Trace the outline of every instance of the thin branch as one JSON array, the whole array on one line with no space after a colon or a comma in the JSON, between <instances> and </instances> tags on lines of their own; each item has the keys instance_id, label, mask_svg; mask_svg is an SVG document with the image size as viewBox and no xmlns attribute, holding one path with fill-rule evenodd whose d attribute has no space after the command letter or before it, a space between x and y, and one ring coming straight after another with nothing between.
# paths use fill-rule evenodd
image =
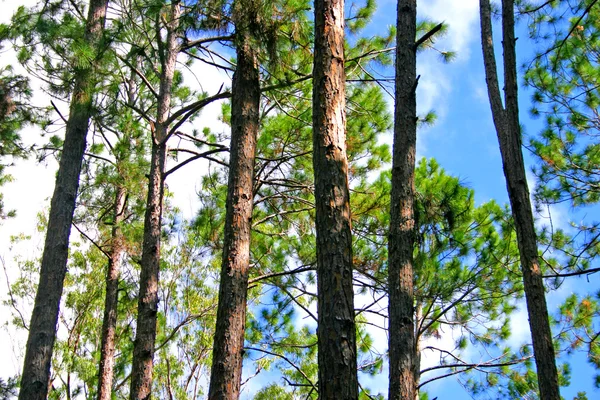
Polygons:
<instances>
[{"instance_id":1,"label":"thin branch","mask_svg":"<svg viewBox=\"0 0 600 400\"><path fill-rule=\"evenodd\" d=\"M222 36L217 36L205 38L200 39L192 41L187 41L183 43L185 44L181 47L182 51L185 51L191 48L207 43L217 41L228 41L233 39L235 35L220 35Z\"/></svg>"},{"instance_id":2,"label":"thin branch","mask_svg":"<svg viewBox=\"0 0 600 400\"><path fill-rule=\"evenodd\" d=\"M69 122L67 120L62 114L56 105L53 100L50 100L50 102L53 107L59 116L63 121L65 123Z\"/></svg>"},{"instance_id":3,"label":"thin branch","mask_svg":"<svg viewBox=\"0 0 600 400\"><path fill-rule=\"evenodd\" d=\"M0 261L2 264L5 276L6 282L7 287L11 305L13 308L18 314L20 318L24 328L29 332L29 328L26 322L24 317L21 312L16 305L16 302L13 296L13 295L10 282L8 275L7 270L4 259L0 256Z\"/></svg>"},{"instance_id":4,"label":"thin branch","mask_svg":"<svg viewBox=\"0 0 600 400\"><path fill-rule=\"evenodd\" d=\"M165 178L172 173L176 171L191 162L200 158L207 158L211 155L217 153L230 150L227 148L216 148L218 149L214 149L201 153L197 154L194 156L182 162L169 170L165 172L164 177Z\"/></svg>"},{"instance_id":5,"label":"thin branch","mask_svg":"<svg viewBox=\"0 0 600 400\"><path fill-rule=\"evenodd\" d=\"M547 0L547 1L532 9L519 11L522 14L529 14L534 13L551 4L554 0Z\"/></svg>"},{"instance_id":6,"label":"thin branch","mask_svg":"<svg viewBox=\"0 0 600 400\"><path fill-rule=\"evenodd\" d=\"M313 270L315 269L314 264L310 264L312 265L302 266L297 268L293 270L274 273L265 274L249 280L248 283L250 285L260 281L275 277L289 275Z\"/></svg>"},{"instance_id":7,"label":"thin branch","mask_svg":"<svg viewBox=\"0 0 600 400\"><path fill-rule=\"evenodd\" d=\"M149 81L144 74L132 65L126 58L119 55L116 56L122 61L138 75L146 85L153 95L157 98L159 97L158 93L153 87Z\"/></svg>"},{"instance_id":8,"label":"thin branch","mask_svg":"<svg viewBox=\"0 0 600 400\"><path fill-rule=\"evenodd\" d=\"M131 377L131 371L121 382L116 385L115 384L114 391L115 393L119 391L127 382Z\"/></svg>"},{"instance_id":9,"label":"thin branch","mask_svg":"<svg viewBox=\"0 0 600 400\"><path fill-rule=\"evenodd\" d=\"M546 54L555 49L557 49L555 59L557 63L560 58L560 53L563 47L567 40L573 33L585 16L589 13L591 9L599 0L593 0L586 8L582 14L578 19L573 25L568 33L558 46L554 46L551 50L547 51Z\"/></svg>"},{"instance_id":10,"label":"thin branch","mask_svg":"<svg viewBox=\"0 0 600 400\"><path fill-rule=\"evenodd\" d=\"M286 210L268 215L255 222L252 226L253 228L275 217L294 213L298 213L306 211L310 211L315 207L306 207L308 208L294 209L290 210Z\"/></svg>"},{"instance_id":11,"label":"thin branch","mask_svg":"<svg viewBox=\"0 0 600 400\"><path fill-rule=\"evenodd\" d=\"M529 359L533 356L529 356L527 357L502 363L491 363L469 364L453 364L443 365L435 367L429 368L421 372L421 374L428 371L435 369L446 368L464 368L464 369L453 371L449 373L435 377L423 382L418 385L418 389L425 385L435 381L441 379L461 373L465 372L472 369L500 367L509 366L521 363L528 359Z\"/></svg>"},{"instance_id":12,"label":"thin branch","mask_svg":"<svg viewBox=\"0 0 600 400\"><path fill-rule=\"evenodd\" d=\"M78 232L88 240L100 251L109 259L111 258L111 255L107 252L93 239L79 228L75 222L73 222L72 225Z\"/></svg>"},{"instance_id":13,"label":"thin branch","mask_svg":"<svg viewBox=\"0 0 600 400\"><path fill-rule=\"evenodd\" d=\"M576 276L586 275L593 274L599 272L600 272L600 266L599 268L595 268L579 271L568 273L560 273L549 275L543 275L542 278L558 278Z\"/></svg>"},{"instance_id":14,"label":"thin branch","mask_svg":"<svg viewBox=\"0 0 600 400\"><path fill-rule=\"evenodd\" d=\"M220 92L220 88L218 93L212 96L202 99L183 107L169 117L165 123L167 126L171 124L176 120L181 117L186 116L170 130L169 134L165 140L174 133L175 133L181 124L192 114L207 105L214 101L231 97L231 91Z\"/></svg>"},{"instance_id":15,"label":"thin branch","mask_svg":"<svg viewBox=\"0 0 600 400\"><path fill-rule=\"evenodd\" d=\"M190 141L204 145L227 149L227 146L217 143L208 142L199 138L195 137L194 136L177 131L174 134L179 137L188 139Z\"/></svg>"},{"instance_id":16,"label":"thin branch","mask_svg":"<svg viewBox=\"0 0 600 400\"><path fill-rule=\"evenodd\" d=\"M289 364L301 374L305 379L312 387L313 390L317 391L316 387L305 373L289 359L283 355L258 348L249 347L245 347L246 350L256 351L260 352L281 358Z\"/></svg>"},{"instance_id":17,"label":"thin branch","mask_svg":"<svg viewBox=\"0 0 600 400\"><path fill-rule=\"evenodd\" d=\"M419 329L419 336L428 329L438 320L450 310L463 301L463 299L469 295L469 294L477 287L473 286L464 293L457 299L451 303L446 307L436 316L431 318L431 320L428 324L423 327Z\"/></svg>"},{"instance_id":18,"label":"thin branch","mask_svg":"<svg viewBox=\"0 0 600 400\"><path fill-rule=\"evenodd\" d=\"M433 28L422 36L422 37L417 40L414 46L414 50L417 50L422 44L428 40L439 31L443 28L443 23L440 23Z\"/></svg>"},{"instance_id":19,"label":"thin branch","mask_svg":"<svg viewBox=\"0 0 600 400\"><path fill-rule=\"evenodd\" d=\"M171 340L172 340L181 328L190 323L203 317L216 307L216 304L215 304L202 311L201 313L191 314L184 318L181 322L176 325L162 342L156 348L155 346L155 351L157 351L164 347Z\"/></svg>"},{"instance_id":20,"label":"thin branch","mask_svg":"<svg viewBox=\"0 0 600 400\"><path fill-rule=\"evenodd\" d=\"M116 163L108 158L87 152L84 152L84 156L97 159L103 161L104 161L116 167ZM62 149L54 147L49 146L45 146L40 148L39 149L39 150L50 151L58 152L62 150Z\"/></svg>"}]
</instances>

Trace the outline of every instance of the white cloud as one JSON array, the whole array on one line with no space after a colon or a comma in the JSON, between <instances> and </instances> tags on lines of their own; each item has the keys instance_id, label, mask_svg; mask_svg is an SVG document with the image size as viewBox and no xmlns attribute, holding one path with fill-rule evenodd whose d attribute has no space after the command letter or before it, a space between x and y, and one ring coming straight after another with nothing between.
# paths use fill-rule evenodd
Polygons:
<instances>
[{"instance_id":1,"label":"white cloud","mask_svg":"<svg viewBox=\"0 0 600 400\"><path fill-rule=\"evenodd\" d=\"M453 51L457 53L457 59L448 65L444 65L435 50L429 50L419 53L417 71L420 77L417 93L417 103L418 113L422 115L430 111L435 111L438 118L437 126L442 123L449 111L453 88L452 76L457 65L462 64L469 60L471 45L478 39L476 26L478 19L478 2L474 0L425 0L418 8L419 18L429 19L435 22L444 22L448 24L448 30L445 36L436 40L435 47L437 51ZM429 129L425 128L420 130L417 146L419 156L426 155Z\"/></svg>"},{"instance_id":2,"label":"white cloud","mask_svg":"<svg viewBox=\"0 0 600 400\"><path fill-rule=\"evenodd\" d=\"M471 42L478 39L477 30L474 26L478 21L478 16L479 4L477 0L426 0L419 4L418 10L419 16L433 20L435 22L444 22L448 24L448 34L443 38L436 42L436 46L442 51L456 51L458 54L458 61L465 61L469 59L470 55L469 49Z\"/></svg>"},{"instance_id":3,"label":"white cloud","mask_svg":"<svg viewBox=\"0 0 600 400\"><path fill-rule=\"evenodd\" d=\"M447 67L430 55L419 58L418 67L418 74L422 76L419 80L417 91L417 110L418 114L424 114L432 110L435 110L439 118L444 118L447 114L449 94L452 90L452 85L447 71Z\"/></svg>"}]
</instances>

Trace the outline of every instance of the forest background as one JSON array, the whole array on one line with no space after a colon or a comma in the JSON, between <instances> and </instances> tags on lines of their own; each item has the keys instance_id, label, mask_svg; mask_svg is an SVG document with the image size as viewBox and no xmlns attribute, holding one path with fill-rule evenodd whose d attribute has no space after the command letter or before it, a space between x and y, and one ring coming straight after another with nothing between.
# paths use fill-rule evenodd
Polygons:
<instances>
[{"instance_id":1,"label":"forest background","mask_svg":"<svg viewBox=\"0 0 600 400\"><path fill-rule=\"evenodd\" d=\"M508 202L500 157L487 97L479 33L479 3L475 0L428 0L419 2L418 17L448 24L447 33L435 43L436 50L457 52L455 59L449 63L442 62L437 51L420 52L418 59L418 72L421 76L417 92L418 114L435 111L437 118L434 123L421 126L418 133L417 158L434 158L447 173L460 178L461 183L474 190L475 205L480 205L492 199L503 205ZM13 260L16 255L24 259L35 259L43 242L44 232L36 232L37 214L47 209L54 182L56 164L51 156L40 163L34 158L16 161L9 172L15 179L3 186L5 209L16 210L16 216L3 221L0 230L0 252L7 275L0 285L0 293L8 293L7 282L17 278ZM198 161L169 177L167 184L172 196L169 203L179 210L181 220L192 219L200 206L196 193L200 190L205 161ZM25 336L11 326L13 316L10 305L2 304L0 322L4 327L0 333L0 354L5 355L0 367L0 377L5 379L15 375L21 369ZM600 391L593 384L596 371L587 361L586 354L576 352L559 360L571 363L570 385L561 391L565 398L572 398L584 390L590 398L600 395ZM539 209L537 226L553 224L554 228L570 229L572 220L577 224L585 220L591 221L600 216L593 208L575 210L566 203ZM571 293L591 293L599 288L597 276L585 277L567 279L548 295L549 310L553 314ZM376 11L364 32L365 36L384 33L383 27L394 25L395 1L380 0ZM231 77L210 67L196 64L191 69L201 81L203 91L216 94L222 84L229 87ZM520 308L510 317L511 335L507 343L516 348L530 339L524 303L520 302ZM426 388L431 398L465 398L469 396L459 382L451 377L430 384ZM532 118L528 112L531 105L531 90L520 88L521 119L526 137L535 136L543 129L543 120ZM195 123L216 132L223 132L230 128L220 121L221 101L206 107ZM528 39L526 21L524 17L518 25L518 60L520 64L531 60L536 53L536 44ZM244 398L252 398L258 390L281 378L277 371L265 371L246 383L243 394ZM385 393L388 373L384 370L366 381L373 393ZM1 22L7 22L16 7L27 4L2 1ZM26 127L21 134L25 144L39 143L39 132L31 127ZM444 331L439 338L430 339L435 345L452 347L455 339L450 331ZM3 65L13 65L18 72L16 60L10 50L4 49L1 61ZM26 243L10 244L10 237L23 233L34 237ZM33 102L46 107L49 99L35 88ZM380 345L387 343L385 333L373 330L374 342ZM185 73L185 82L194 86L195 79L191 73ZM531 192L537 183L534 174L528 173ZM526 161L530 167L538 162L525 151ZM380 137L381 142L391 144L391 133ZM249 377L254 372L250 366L244 370ZM387 101L391 111L394 100L388 97ZM424 367L428 363L425 354Z\"/></svg>"}]
</instances>

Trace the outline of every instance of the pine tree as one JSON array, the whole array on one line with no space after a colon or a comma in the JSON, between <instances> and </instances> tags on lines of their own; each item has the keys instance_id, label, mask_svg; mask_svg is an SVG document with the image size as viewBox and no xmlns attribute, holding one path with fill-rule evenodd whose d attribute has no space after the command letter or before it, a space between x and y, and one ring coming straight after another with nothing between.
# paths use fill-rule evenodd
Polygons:
<instances>
[{"instance_id":1,"label":"pine tree","mask_svg":"<svg viewBox=\"0 0 600 400\"><path fill-rule=\"evenodd\" d=\"M144 235L141 262L140 285L138 299L138 312L133 355L130 391L130 400L146 399L151 396L158 307L158 288L160 264L160 251L165 172L167 151L168 120L171 110L171 97L179 47L178 36L181 13L181 4L177 1L170 4L165 22L166 38L161 48L160 79L157 103L156 119L153 123L151 157L147 199L144 226Z\"/></svg>"},{"instance_id":2,"label":"pine tree","mask_svg":"<svg viewBox=\"0 0 600 400\"><path fill-rule=\"evenodd\" d=\"M525 293L538 376L540 395L543 399L560 399L558 377L552 336L545 295L545 290L539 260L534 222L523 158L517 94L518 89L516 59L516 46L514 12L514 1L502 0L502 15L504 83L504 104L503 106L498 82L493 42L490 4L490 0L480 0L480 7L482 44L488 93L494 122L499 142L506 182L518 239Z\"/></svg>"},{"instance_id":3,"label":"pine tree","mask_svg":"<svg viewBox=\"0 0 600 400\"><path fill-rule=\"evenodd\" d=\"M124 85L128 89L124 94L124 99L119 99L120 91L115 91L110 98L115 100L113 104L119 104L119 100L124 102L125 106L113 106L103 110L105 114L96 118L100 131L109 130L120 135L114 145L105 140L106 144L114 158L114 162L108 167L103 167L111 172L106 172L102 169L95 174L99 178L105 177L112 187L108 190L113 197L110 209L107 213L111 215L109 223L110 231L108 240L106 282L99 365L97 400L110 400L112 395L117 337L119 298L119 283L121 279L121 265L127 253L128 239L124 232L124 223L132 224L135 211L135 199L139 200L144 190L133 181L142 180L139 171L144 167L145 143L141 139L142 133L139 125L133 120L131 107L135 107L136 99L144 98L141 93L135 93L138 87L135 72L131 69L130 76L123 82L118 81L117 85ZM101 225L105 221L98 221ZM113 125L114 129L106 124ZM101 150L105 146L99 146ZM105 132L102 137L106 138Z\"/></svg>"},{"instance_id":4,"label":"pine tree","mask_svg":"<svg viewBox=\"0 0 600 400\"><path fill-rule=\"evenodd\" d=\"M348 165L346 150L346 138L344 48L344 0L316 0L315 5L315 42L313 78L313 161L315 177L316 234L318 313L319 398L327 400L340 399L358 399L358 388L356 364L356 330L354 320L354 307L351 222L349 202Z\"/></svg>"},{"instance_id":5,"label":"pine tree","mask_svg":"<svg viewBox=\"0 0 600 400\"><path fill-rule=\"evenodd\" d=\"M19 399L45 399L47 395L51 361L59 309L62 293L68 253L70 232L79 182L79 178L92 106L96 78L94 72L97 56L103 48L102 42L107 5L107 0L91 0L89 7L84 36L82 45L93 49L91 60L82 60L74 75L74 88L72 93L70 110L54 193L52 199L45 244L40 273L40 279L31 320L20 390Z\"/></svg>"},{"instance_id":6,"label":"pine tree","mask_svg":"<svg viewBox=\"0 0 600 400\"><path fill-rule=\"evenodd\" d=\"M398 1L397 10L396 69L394 142L392 172L392 188L391 199L388 261L389 311L389 352L390 356L389 379L389 399L399 399L414 400L417 395L416 379L417 371L417 354L414 319L414 274L413 255L415 240L414 201L415 189L414 171L415 167L417 118L416 109L416 89L418 81L416 75L416 37L417 13L415 0Z\"/></svg>"},{"instance_id":7,"label":"pine tree","mask_svg":"<svg viewBox=\"0 0 600 400\"><path fill-rule=\"evenodd\" d=\"M250 259L250 242L254 196L254 177L256 144L259 127L260 84L258 58L251 35L251 18L247 18L255 11L252 4L248 4L243 1L236 1L233 6L233 18L235 26L237 62L232 84L231 119L231 138L229 168L229 179L226 206L223 252L219 288L219 301L213 351L213 360L208 399L239 399L242 368L246 314L246 305Z\"/></svg>"},{"instance_id":8,"label":"pine tree","mask_svg":"<svg viewBox=\"0 0 600 400\"><path fill-rule=\"evenodd\" d=\"M229 36L220 36L191 40L186 36L187 32L222 29L221 2L217 1L206 11L201 3L187 8L178 1L167 4L153 3L148 9L135 7L134 12L124 11L126 25L129 21L134 28L140 25L142 32L131 32L132 50L126 55L118 55L119 59L133 69L156 99L156 105L151 110L157 114L151 117L147 111L135 108L136 112L150 124L152 143L148 190L144 227L144 236L141 260L140 287L138 299L138 312L132 369L130 399L145 398L151 394L153 375L153 362L157 331L158 297L164 198L166 177L191 161L227 150L224 146L200 140L193 135L182 134L179 129L183 123L192 120L204 106L216 100L230 97L230 91L220 92L212 96L183 89L175 90L182 80L181 73L176 69L178 55L185 52L191 59L203 59L193 52L195 47L222 40L230 40ZM173 168L166 170L167 150L167 140L176 135L189 138L193 141L198 140L199 146L208 145L214 148L201 153L193 152L193 156L183 161ZM147 38L143 33L144 29L154 29L165 34ZM138 55L147 70L140 70L133 65ZM175 100L181 100L182 106L175 108ZM158 65L150 53L158 58ZM152 84L158 84L158 89L153 88Z\"/></svg>"},{"instance_id":9,"label":"pine tree","mask_svg":"<svg viewBox=\"0 0 600 400\"><path fill-rule=\"evenodd\" d=\"M557 287L565 281L597 273L600 269L594 267L600 250L598 230L599 222L587 212L600 201L598 174L600 163L600 146L598 142L597 109L600 99L598 88L600 79L595 63L598 55L600 33L599 10L596 0L567 3L548 4L543 8L527 6L522 11L531 17L529 31L538 46L536 57L526 64L525 85L533 89L531 115L542 118L544 129L530 138L530 148L539 162L533 169L538 181L534 195L539 207L548 206L549 212L555 204L569 204L576 216L570 222L571 227L561 229L555 226L544 229L539 237L541 243L552 250L552 258L547 252L543 259L552 267L545 274ZM599 349L597 342L598 297L596 293L580 292L569 297L560 307L556 320L561 334L558 338L561 349L568 349L566 353L583 348L591 364L600 369ZM586 210L586 217L577 222L579 210Z\"/></svg>"}]
</instances>

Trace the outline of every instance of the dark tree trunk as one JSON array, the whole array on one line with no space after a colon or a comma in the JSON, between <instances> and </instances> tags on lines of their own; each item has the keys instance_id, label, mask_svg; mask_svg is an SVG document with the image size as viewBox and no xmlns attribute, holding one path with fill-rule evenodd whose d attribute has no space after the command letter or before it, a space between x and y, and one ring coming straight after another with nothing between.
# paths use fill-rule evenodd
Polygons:
<instances>
[{"instance_id":1,"label":"dark tree trunk","mask_svg":"<svg viewBox=\"0 0 600 400\"><path fill-rule=\"evenodd\" d=\"M489 98L500 147L505 177L517 235L529 319L541 400L560 400L557 370L545 295L545 290L539 263L534 221L523 159L517 93L516 40L514 32L514 0L502 0L503 47L505 107L503 107L499 88L493 43L489 0L480 0L482 42Z\"/></svg>"},{"instance_id":2,"label":"dark tree trunk","mask_svg":"<svg viewBox=\"0 0 600 400\"><path fill-rule=\"evenodd\" d=\"M397 7L397 26L395 112L389 241L388 283L389 289L389 400L416 400L418 393L416 385L418 380L418 359L415 334L415 316L413 287L414 283L413 256L415 237L414 203L415 189L416 125L416 89L417 85L416 68L416 0L399 0Z\"/></svg>"},{"instance_id":3,"label":"dark tree trunk","mask_svg":"<svg viewBox=\"0 0 600 400\"><path fill-rule=\"evenodd\" d=\"M100 360L99 367L98 400L110 400L112 397L112 391L116 328L118 299L118 284L119 280L121 259L124 252L123 236L121 226L125 215L126 191L124 185L118 185L115 200L113 214L113 226L111 234L111 242L110 257L108 261L108 268L106 278L106 290L103 323L102 330Z\"/></svg>"},{"instance_id":4,"label":"dark tree trunk","mask_svg":"<svg viewBox=\"0 0 600 400\"><path fill-rule=\"evenodd\" d=\"M160 245L164 188L165 166L167 147L165 143L168 129L167 122L171 108L171 92L179 47L177 39L177 33L181 11L179 2L175 1L171 5L171 11L168 17L167 34L161 66L160 87L157 102L157 116L153 133L153 139L148 191L144 225L144 234L141 263L140 286L138 300L138 312L136 328L136 338L134 344L131 379L130 400L150 399L151 395L153 372L153 359L155 347L157 315L158 311L158 292L160 257Z\"/></svg>"},{"instance_id":5,"label":"dark tree trunk","mask_svg":"<svg viewBox=\"0 0 600 400\"><path fill-rule=\"evenodd\" d=\"M48 220L48 225L40 272L40 277L31 320L19 396L19 400L46 399L47 395L52 355L60 304L67 264L70 232L75 206L83 157L85 151L89 120L92 110L93 91L95 86L94 64L75 70L74 88L71 99L70 110L60 162ZM85 38L92 48L98 48L101 44L108 0L91 0L86 25Z\"/></svg>"},{"instance_id":6,"label":"dark tree trunk","mask_svg":"<svg viewBox=\"0 0 600 400\"><path fill-rule=\"evenodd\" d=\"M248 37L239 40L237 51L237 64L232 85L231 133L231 146L224 240L216 329L214 338L213 357L208 399L213 400L231 400L239 398L242 369L249 265L250 259L250 243L253 203L253 188L256 142L259 126L259 109L260 91L259 72L257 58Z\"/></svg>"},{"instance_id":7,"label":"dark tree trunk","mask_svg":"<svg viewBox=\"0 0 600 400\"><path fill-rule=\"evenodd\" d=\"M319 398L323 400L338 399L358 399L356 334L354 309L351 219L349 202L348 165L346 152L345 111L344 30L344 0L316 0L315 5L315 51L313 75L313 161L315 176L316 226L317 248L318 334Z\"/></svg>"},{"instance_id":8,"label":"dark tree trunk","mask_svg":"<svg viewBox=\"0 0 600 400\"><path fill-rule=\"evenodd\" d=\"M138 312L132 365L130 399L134 400L141 399L149 399L151 394L154 349L156 334L156 327L158 308L158 291L160 252L160 242L164 185L164 178L166 151L166 144L160 144L155 141L152 146L151 169L149 179L148 196L146 206L140 280L140 285L138 301ZM163 127L159 125L160 129L164 131Z\"/></svg>"}]
</instances>

